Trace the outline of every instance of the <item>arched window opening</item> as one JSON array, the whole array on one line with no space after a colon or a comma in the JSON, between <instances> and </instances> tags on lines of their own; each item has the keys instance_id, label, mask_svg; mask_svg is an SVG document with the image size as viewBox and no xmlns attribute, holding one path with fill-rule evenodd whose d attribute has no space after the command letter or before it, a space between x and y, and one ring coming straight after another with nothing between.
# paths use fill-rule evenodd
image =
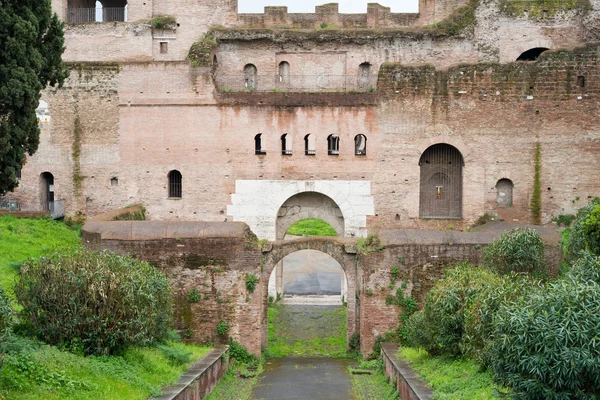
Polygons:
<instances>
[{"instance_id":1,"label":"arched window opening","mask_svg":"<svg viewBox=\"0 0 600 400\"><path fill-rule=\"evenodd\" d=\"M541 47L537 47L528 50L522 53L517 59L517 61L533 61L539 58L540 55L544 52L550 50L547 48Z\"/></svg>"},{"instance_id":2,"label":"arched window opening","mask_svg":"<svg viewBox=\"0 0 600 400\"><path fill-rule=\"evenodd\" d=\"M312 155L312 156L316 155L316 140L315 136L311 134L307 134L304 138L305 146L305 155Z\"/></svg>"},{"instance_id":3,"label":"arched window opening","mask_svg":"<svg viewBox=\"0 0 600 400\"><path fill-rule=\"evenodd\" d=\"M420 218L443 219L462 219L462 169L464 165L462 154L453 146L446 144L437 144L428 148L422 155L419 163L420 167Z\"/></svg>"},{"instance_id":4,"label":"arched window opening","mask_svg":"<svg viewBox=\"0 0 600 400\"><path fill-rule=\"evenodd\" d=\"M213 58L213 68L216 69L217 69L218 65L218 60L216 55L214 55Z\"/></svg>"},{"instance_id":5,"label":"arched window opening","mask_svg":"<svg viewBox=\"0 0 600 400\"><path fill-rule=\"evenodd\" d=\"M260 155L265 155L266 153L266 149L263 142L263 137L262 133L260 133L255 136L254 140L255 144L255 154Z\"/></svg>"},{"instance_id":6,"label":"arched window opening","mask_svg":"<svg viewBox=\"0 0 600 400\"><path fill-rule=\"evenodd\" d=\"M54 179L53 175L49 172L44 172L40 175L41 187L41 205L43 211L48 211L52 210L55 199Z\"/></svg>"},{"instance_id":7,"label":"arched window opening","mask_svg":"<svg viewBox=\"0 0 600 400\"><path fill-rule=\"evenodd\" d=\"M244 68L244 88L250 91L254 91L256 89L257 83L257 69L255 65L251 64L247 64Z\"/></svg>"},{"instance_id":8,"label":"arched window opening","mask_svg":"<svg viewBox=\"0 0 600 400\"><path fill-rule=\"evenodd\" d=\"M327 139L328 143L328 155L339 155L339 137L335 135L329 135Z\"/></svg>"},{"instance_id":9,"label":"arched window opening","mask_svg":"<svg viewBox=\"0 0 600 400\"><path fill-rule=\"evenodd\" d=\"M278 83L284 86L284 87L290 84L290 65L287 61L283 61L279 64L279 68Z\"/></svg>"},{"instance_id":10,"label":"arched window opening","mask_svg":"<svg viewBox=\"0 0 600 400\"><path fill-rule=\"evenodd\" d=\"M359 65L359 88L363 90L368 90L373 88L372 66L369 62L365 62Z\"/></svg>"},{"instance_id":11,"label":"arched window opening","mask_svg":"<svg viewBox=\"0 0 600 400\"><path fill-rule=\"evenodd\" d=\"M176 170L171 170L168 175L169 187L169 198L173 198L175 199L182 198L182 176L180 172Z\"/></svg>"},{"instance_id":12,"label":"arched window opening","mask_svg":"<svg viewBox=\"0 0 600 400\"><path fill-rule=\"evenodd\" d=\"M499 207L511 207L513 204L513 190L514 186L512 181L508 179L500 179L496 185L497 194L496 201Z\"/></svg>"},{"instance_id":13,"label":"arched window opening","mask_svg":"<svg viewBox=\"0 0 600 400\"><path fill-rule=\"evenodd\" d=\"M361 134L360 134L356 136L355 137L355 155L358 156L366 156L366 145L367 139L365 135Z\"/></svg>"},{"instance_id":14,"label":"arched window opening","mask_svg":"<svg viewBox=\"0 0 600 400\"><path fill-rule=\"evenodd\" d=\"M288 134L282 134L281 139L282 155L292 155L292 141Z\"/></svg>"}]
</instances>

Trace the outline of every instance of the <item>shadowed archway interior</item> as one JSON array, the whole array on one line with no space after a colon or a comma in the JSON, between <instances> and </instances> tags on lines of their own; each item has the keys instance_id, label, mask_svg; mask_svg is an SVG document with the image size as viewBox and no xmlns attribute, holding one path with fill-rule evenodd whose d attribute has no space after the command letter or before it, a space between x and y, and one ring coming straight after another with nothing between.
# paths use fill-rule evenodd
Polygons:
<instances>
[{"instance_id":1,"label":"shadowed archway interior","mask_svg":"<svg viewBox=\"0 0 600 400\"><path fill-rule=\"evenodd\" d=\"M277 240L283 239L288 229L297 221L309 218L313 218L320 219L328 223L336 232L338 236L344 236L344 218L342 212L336 202L327 196L317 192L304 192L295 195L286 200L280 208L277 216L276 227Z\"/></svg>"}]
</instances>

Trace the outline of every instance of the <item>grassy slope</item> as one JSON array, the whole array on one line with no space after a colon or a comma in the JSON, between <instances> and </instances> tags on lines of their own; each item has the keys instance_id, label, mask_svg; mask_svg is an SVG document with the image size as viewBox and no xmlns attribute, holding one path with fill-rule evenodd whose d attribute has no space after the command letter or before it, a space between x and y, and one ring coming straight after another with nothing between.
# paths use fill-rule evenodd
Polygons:
<instances>
[{"instance_id":1,"label":"grassy slope","mask_svg":"<svg viewBox=\"0 0 600 400\"><path fill-rule=\"evenodd\" d=\"M400 348L399 356L409 362L413 368L428 384L434 391L434 400L451 400L474 399L482 400L498 398L497 393L497 387L493 382L490 372L482 371L480 366L472 360L460 360L444 357L431 357L426 351L409 348Z\"/></svg>"},{"instance_id":2,"label":"grassy slope","mask_svg":"<svg viewBox=\"0 0 600 400\"><path fill-rule=\"evenodd\" d=\"M0 285L12 295L15 277L20 263L30 258L50 254L58 250L65 251L81 248L81 241L77 232L68 228L65 224L48 219L31 220L27 219L18 219L2 215L0 219Z\"/></svg>"},{"instance_id":3,"label":"grassy slope","mask_svg":"<svg viewBox=\"0 0 600 400\"><path fill-rule=\"evenodd\" d=\"M287 234L299 236L337 236L336 232L330 225L323 221L319 219L303 219L295 223L288 229Z\"/></svg>"},{"instance_id":4,"label":"grassy slope","mask_svg":"<svg viewBox=\"0 0 600 400\"><path fill-rule=\"evenodd\" d=\"M348 356L346 349L346 309L341 307L333 311L323 313L322 318L331 321L340 321L338 335L324 338L316 338L308 340L297 340L292 343L286 337L284 328L278 325L279 309L278 304L268 308L268 356L273 357L298 356L328 356L336 358L343 358Z\"/></svg>"},{"instance_id":5,"label":"grassy slope","mask_svg":"<svg viewBox=\"0 0 600 400\"><path fill-rule=\"evenodd\" d=\"M163 351L153 348L131 349L122 357L82 357L38 342L16 337L4 360L0 375L0 399L99 399L145 399L151 395L159 395L161 387L175 382L191 363L177 366L172 363ZM42 256L57 251L71 251L81 248L81 243L78 233L62 223L48 219L34 220L0 217L0 284L11 294L19 264L29 258ZM172 343L166 346L172 350L186 351L191 353L191 359L195 361L208 352L210 348Z\"/></svg>"}]
</instances>

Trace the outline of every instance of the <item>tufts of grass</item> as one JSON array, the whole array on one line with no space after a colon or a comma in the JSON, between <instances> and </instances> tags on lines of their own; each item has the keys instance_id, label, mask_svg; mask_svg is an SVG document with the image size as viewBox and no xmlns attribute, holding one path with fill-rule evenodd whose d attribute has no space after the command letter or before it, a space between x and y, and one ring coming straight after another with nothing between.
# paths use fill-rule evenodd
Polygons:
<instances>
[{"instance_id":1,"label":"tufts of grass","mask_svg":"<svg viewBox=\"0 0 600 400\"><path fill-rule=\"evenodd\" d=\"M13 299L14 297L13 288L17 272L20 264L28 259L52 254L57 251L68 252L81 249L82 245L78 233L63 223L49 219L19 219L9 216L1 216L0 221L0 284Z\"/></svg>"},{"instance_id":2,"label":"tufts of grass","mask_svg":"<svg viewBox=\"0 0 600 400\"><path fill-rule=\"evenodd\" d=\"M206 400L250 400L252 393L252 391L258 380L258 376L262 371L262 364L259 364L255 371L248 372L248 366L244 364L236 364L234 367L230 368L224 376L218 383L215 388L206 398Z\"/></svg>"},{"instance_id":3,"label":"tufts of grass","mask_svg":"<svg viewBox=\"0 0 600 400\"><path fill-rule=\"evenodd\" d=\"M375 399L382 400L399 400L398 393L395 388L383 374L378 370L370 374L351 374L351 379L355 395L358 400L371 400Z\"/></svg>"},{"instance_id":4,"label":"tufts of grass","mask_svg":"<svg viewBox=\"0 0 600 400\"><path fill-rule=\"evenodd\" d=\"M449 357L432 357L424 350L405 347L400 349L399 356L409 362L413 368L419 375L434 391L434 400L449 400L472 399L485 400L499 398L498 386L493 383L492 373L482 370L481 366L471 359L456 359Z\"/></svg>"},{"instance_id":5,"label":"tufts of grass","mask_svg":"<svg viewBox=\"0 0 600 400\"><path fill-rule=\"evenodd\" d=\"M336 231L327 223L319 219L311 219L304 219L296 222L288 229L287 234L299 236L337 236Z\"/></svg>"}]
</instances>

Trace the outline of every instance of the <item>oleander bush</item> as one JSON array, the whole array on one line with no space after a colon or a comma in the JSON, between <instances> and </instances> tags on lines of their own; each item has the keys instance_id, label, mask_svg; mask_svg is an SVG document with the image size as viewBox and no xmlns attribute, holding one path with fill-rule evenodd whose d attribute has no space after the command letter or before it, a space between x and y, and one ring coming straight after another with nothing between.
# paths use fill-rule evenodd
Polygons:
<instances>
[{"instance_id":1,"label":"oleander bush","mask_svg":"<svg viewBox=\"0 0 600 400\"><path fill-rule=\"evenodd\" d=\"M544 253L544 244L539 234L536 230L529 228L518 228L504 233L484 250L483 264L488 268L501 274L516 273L528 273L540 276L547 276L549 272L547 268Z\"/></svg>"},{"instance_id":2,"label":"oleander bush","mask_svg":"<svg viewBox=\"0 0 600 400\"><path fill-rule=\"evenodd\" d=\"M511 397L517 399L548 400L571 399L600 399L600 339L597 332L600 322L600 285L590 280L579 281L566 279L549 284L544 288L532 291L520 302L502 306L495 318L494 340L491 347L489 364L495 375L495 379L512 390Z\"/></svg>"},{"instance_id":3,"label":"oleander bush","mask_svg":"<svg viewBox=\"0 0 600 400\"><path fill-rule=\"evenodd\" d=\"M570 279L576 281L591 281L600 285L600 257L586 251L586 252L581 253L581 257L573 264L566 274L566 279Z\"/></svg>"},{"instance_id":4,"label":"oleander bush","mask_svg":"<svg viewBox=\"0 0 600 400\"><path fill-rule=\"evenodd\" d=\"M79 251L68 255L59 254L24 263L20 269L15 289L18 302L23 306L23 317L32 333L45 342L88 355L120 354L131 345L145 346L167 339L172 321L172 295L166 277L158 270L147 263L107 252Z\"/></svg>"},{"instance_id":5,"label":"oleander bush","mask_svg":"<svg viewBox=\"0 0 600 400\"><path fill-rule=\"evenodd\" d=\"M0 340L8 335L12 327L13 319L11 304L10 298L7 295L3 288L0 285Z\"/></svg>"}]
</instances>

